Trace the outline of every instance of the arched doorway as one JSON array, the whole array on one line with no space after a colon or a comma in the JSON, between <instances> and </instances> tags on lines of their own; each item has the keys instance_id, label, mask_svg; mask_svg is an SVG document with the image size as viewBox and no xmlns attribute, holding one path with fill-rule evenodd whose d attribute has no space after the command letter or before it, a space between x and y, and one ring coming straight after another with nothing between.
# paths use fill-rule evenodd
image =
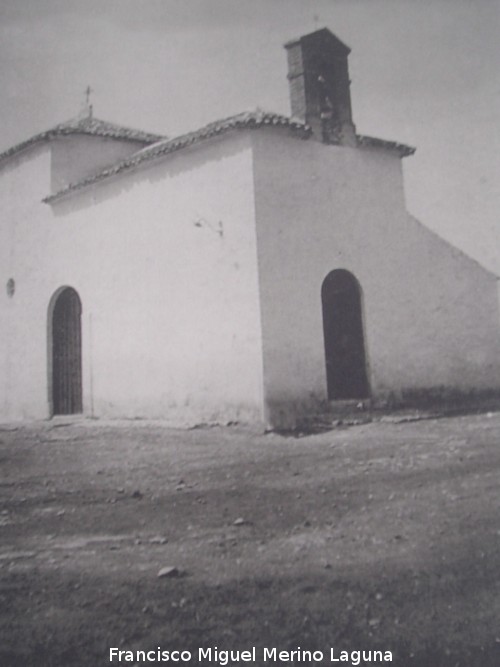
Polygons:
<instances>
[{"instance_id":1,"label":"arched doorway","mask_svg":"<svg viewBox=\"0 0 500 667\"><path fill-rule=\"evenodd\" d=\"M323 282L321 292L328 396L329 400L356 399L367 398L369 394L364 343L361 300L361 291L357 280L349 271L338 269L329 273Z\"/></svg>"},{"instance_id":2,"label":"arched doorway","mask_svg":"<svg viewBox=\"0 0 500 667\"><path fill-rule=\"evenodd\" d=\"M57 293L51 304L52 311L49 315L51 327L51 386L52 414L57 415L62 415L82 413L82 366L81 343L81 302L77 292L72 287L65 287Z\"/></svg>"}]
</instances>

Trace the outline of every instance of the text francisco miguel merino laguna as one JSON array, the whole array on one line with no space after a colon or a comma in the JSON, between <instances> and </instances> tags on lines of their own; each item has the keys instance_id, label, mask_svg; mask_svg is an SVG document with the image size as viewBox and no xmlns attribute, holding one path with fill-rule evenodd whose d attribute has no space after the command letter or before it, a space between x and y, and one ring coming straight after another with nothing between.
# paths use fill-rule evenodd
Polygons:
<instances>
[{"instance_id":1,"label":"text francisco miguel merino laguna","mask_svg":"<svg viewBox=\"0 0 500 667\"><path fill-rule=\"evenodd\" d=\"M200 665L208 663L216 663L222 667L239 662L264 663L288 662L323 663L328 660L333 663L348 663L355 666L369 662L377 663L392 662L392 651L366 650L337 651L331 647L329 654L319 650L306 650L299 647L293 650L281 650L277 648L261 648L253 647L247 650L227 650L216 647L212 648L198 648L197 654L187 650L163 650L160 646L153 650L125 650L114 648L109 648L109 661L117 663L121 662L146 663L162 662L187 663L197 659Z\"/></svg>"}]
</instances>

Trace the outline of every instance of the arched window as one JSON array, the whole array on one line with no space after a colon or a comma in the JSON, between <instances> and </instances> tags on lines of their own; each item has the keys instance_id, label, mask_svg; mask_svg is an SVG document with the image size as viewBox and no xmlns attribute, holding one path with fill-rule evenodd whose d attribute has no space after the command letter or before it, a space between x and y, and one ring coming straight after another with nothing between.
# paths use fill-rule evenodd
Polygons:
<instances>
[{"instance_id":1,"label":"arched window","mask_svg":"<svg viewBox=\"0 0 500 667\"><path fill-rule=\"evenodd\" d=\"M361 291L357 280L349 271L340 269L330 272L326 277L321 288L326 369L328 396L329 400L356 399L368 398L369 394L364 343L361 300Z\"/></svg>"},{"instance_id":2,"label":"arched window","mask_svg":"<svg viewBox=\"0 0 500 667\"><path fill-rule=\"evenodd\" d=\"M56 292L49 307L49 324L51 360L50 369L52 414L57 415L73 414L82 412L82 374L81 331L81 302L78 294L72 287L65 287Z\"/></svg>"}]
</instances>

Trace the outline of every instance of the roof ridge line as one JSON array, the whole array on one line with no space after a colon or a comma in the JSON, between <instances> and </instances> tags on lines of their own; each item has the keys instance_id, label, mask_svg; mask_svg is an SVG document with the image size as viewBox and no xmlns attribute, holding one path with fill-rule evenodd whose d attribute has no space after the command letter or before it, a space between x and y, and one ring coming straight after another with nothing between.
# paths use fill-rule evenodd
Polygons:
<instances>
[{"instance_id":1,"label":"roof ridge line","mask_svg":"<svg viewBox=\"0 0 500 667\"><path fill-rule=\"evenodd\" d=\"M248 128L249 129L261 127L266 125L287 127L293 131L299 133L302 138L308 138L312 133L311 127L303 121L273 112L257 109L252 111L244 111L217 121L213 121L196 130L185 133L172 138L166 138L143 148L113 165L76 183L71 184L62 190L43 199L43 203L52 203L75 191L80 190L106 178L117 175L122 172L140 165L144 162L166 155L201 141L234 129Z\"/></svg>"},{"instance_id":2,"label":"roof ridge line","mask_svg":"<svg viewBox=\"0 0 500 667\"><path fill-rule=\"evenodd\" d=\"M146 144L152 144L167 137L163 135L155 134L107 121L92 117L81 118L75 117L57 124L49 129L42 131L19 143L14 145L0 153L0 162L1 162L35 145L44 141L48 141L59 136L63 136L74 133L79 133L91 136L98 136L121 140L139 142Z\"/></svg>"}]
</instances>

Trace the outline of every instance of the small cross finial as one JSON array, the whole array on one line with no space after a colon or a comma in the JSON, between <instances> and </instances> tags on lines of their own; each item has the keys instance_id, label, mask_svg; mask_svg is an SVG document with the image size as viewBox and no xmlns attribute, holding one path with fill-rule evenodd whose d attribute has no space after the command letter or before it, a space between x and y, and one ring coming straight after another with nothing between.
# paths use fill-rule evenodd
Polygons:
<instances>
[{"instance_id":1,"label":"small cross finial","mask_svg":"<svg viewBox=\"0 0 500 667\"><path fill-rule=\"evenodd\" d=\"M315 13L313 17L314 21L314 28L316 29L318 28L319 20L319 16L316 14Z\"/></svg>"},{"instance_id":2,"label":"small cross finial","mask_svg":"<svg viewBox=\"0 0 500 667\"><path fill-rule=\"evenodd\" d=\"M85 91L86 101L86 102L87 107L90 107L90 96L92 92L94 92L92 88L88 85Z\"/></svg>"},{"instance_id":3,"label":"small cross finial","mask_svg":"<svg viewBox=\"0 0 500 667\"><path fill-rule=\"evenodd\" d=\"M92 118L93 107L90 103L90 97L92 92L94 92L92 88L88 85L84 92L85 97L79 117L83 119L86 118Z\"/></svg>"}]
</instances>

